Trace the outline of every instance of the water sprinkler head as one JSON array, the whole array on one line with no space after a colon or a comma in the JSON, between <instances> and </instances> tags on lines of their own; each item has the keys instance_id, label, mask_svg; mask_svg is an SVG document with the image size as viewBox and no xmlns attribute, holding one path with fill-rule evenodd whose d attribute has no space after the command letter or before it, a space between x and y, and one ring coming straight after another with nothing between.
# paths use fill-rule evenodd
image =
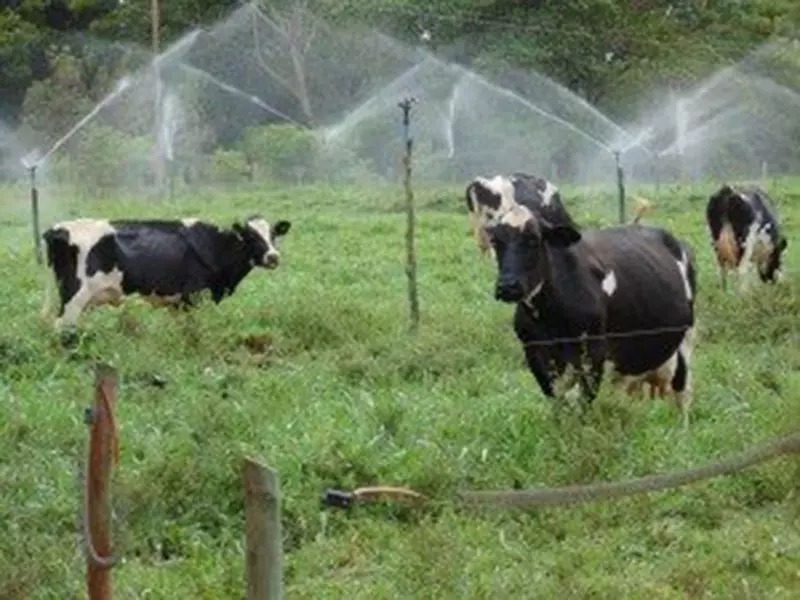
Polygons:
<instances>
[{"instance_id":1,"label":"water sprinkler head","mask_svg":"<svg viewBox=\"0 0 800 600\"><path fill-rule=\"evenodd\" d=\"M406 97L398 103L398 107L405 109L409 109L413 104L418 102L417 98L413 96Z\"/></svg>"},{"instance_id":2,"label":"water sprinkler head","mask_svg":"<svg viewBox=\"0 0 800 600\"><path fill-rule=\"evenodd\" d=\"M24 167L29 170L34 169L39 166L38 165L41 158L41 154L40 149L36 148L22 157L20 160Z\"/></svg>"}]
</instances>

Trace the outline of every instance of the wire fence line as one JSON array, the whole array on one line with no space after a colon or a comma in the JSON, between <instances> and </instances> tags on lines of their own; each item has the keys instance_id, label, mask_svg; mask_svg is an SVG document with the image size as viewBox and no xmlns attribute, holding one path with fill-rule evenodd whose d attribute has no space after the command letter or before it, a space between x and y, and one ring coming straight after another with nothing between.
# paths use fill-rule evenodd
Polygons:
<instances>
[{"instance_id":1,"label":"wire fence line","mask_svg":"<svg viewBox=\"0 0 800 600\"><path fill-rule=\"evenodd\" d=\"M695 326L692 324L687 325L672 326L616 332L612 331L598 334L584 334L579 336L569 337L556 337L540 340L534 340L522 343L523 347L536 346L551 346L574 343L580 343L590 341L605 341L611 339L626 339L664 334L669 333L684 333Z\"/></svg>"}]
</instances>

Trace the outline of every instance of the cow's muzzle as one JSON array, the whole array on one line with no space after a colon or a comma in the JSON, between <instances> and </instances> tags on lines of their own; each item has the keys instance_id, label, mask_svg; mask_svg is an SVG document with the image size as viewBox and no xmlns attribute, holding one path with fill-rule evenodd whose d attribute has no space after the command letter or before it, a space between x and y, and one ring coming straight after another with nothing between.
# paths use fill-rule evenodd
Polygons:
<instances>
[{"instance_id":1,"label":"cow's muzzle","mask_svg":"<svg viewBox=\"0 0 800 600\"><path fill-rule=\"evenodd\" d=\"M524 293L522 285L516 281L502 281L497 284L495 292L495 299L505 302L518 302L522 300Z\"/></svg>"},{"instance_id":2,"label":"cow's muzzle","mask_svg":"<svg viewBox=\"0 0 800 600\"><path fill-rule=\"evenodd\" d=\"M263 267L270 269L274 269L278 267L280 259L278 254L271 253L264 256Z\"/></svg>"}]
</instances>

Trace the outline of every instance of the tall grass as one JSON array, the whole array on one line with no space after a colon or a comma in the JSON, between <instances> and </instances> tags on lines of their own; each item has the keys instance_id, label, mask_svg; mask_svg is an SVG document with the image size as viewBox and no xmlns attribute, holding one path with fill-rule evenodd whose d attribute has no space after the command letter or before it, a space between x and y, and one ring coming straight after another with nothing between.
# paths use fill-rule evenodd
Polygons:
<instances>
[{"instance_id":1,"label":"tall grass","mask_svg":"<svg viewBox=\"0 0 800 600\"><path fill-rule=\"evenodd\" d=\"M0 598L71 598L83 595L83 560L75 531L80 489L77 476L86 433L81 410L91 402L91 363L99 359L114 364L120 372L121 463L114 482L115 538L126 560L113 574L121 598L239 598L244 590L242 456L253 453L279 469L284 494L287 595L293 598L792 598L798 589L797 464L787 459L731 477L647 497L525 514L463 511L449 500L456 489L545 485L608 480L695 465L796 427L800 413L800 277L800 243L794 243L800 188L781 188L779 205L790 241L787 264L793 272L783 286L758 286L746 296L720 292L702 214L709 190L662 190L650 221L670 228L694 244L699 266L699 340L694 356L695 397L690 432L682 432L677 412L668 403L632 400L606 387L585 421L568 412L557 419L525 366L511 327L511 308L491 299L495 266L478 254L465 217L461 189L419 190L419 269L422 321L418 336L409 336L405 295L402 194L395 188L333 189L318 187L199 194L156 203L130 198L79 200L42 191L44 223L75 216L199 216L224 224L254 212L293 221L277 272L253 271L233 297L216 306L209 303L186 315L155 309L133 300L120 309L103 308L84 315L78 347L66 351L38 316L45 274L34 265L24 196L4 195L0 244L0 496ZM323 511L319 496L326 487L346 488L377 483L407 484L437 499L421 513L385 506L360 507L348 513ZM612 223L616 215L613 192L566 192L565 198L579 223Z\"/></svg>"}]
</instances>

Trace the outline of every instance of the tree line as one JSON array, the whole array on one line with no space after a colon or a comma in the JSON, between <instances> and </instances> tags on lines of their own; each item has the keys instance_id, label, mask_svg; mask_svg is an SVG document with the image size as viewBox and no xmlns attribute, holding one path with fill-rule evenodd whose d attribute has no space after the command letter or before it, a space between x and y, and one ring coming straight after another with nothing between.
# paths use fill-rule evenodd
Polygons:
<instances>
[{"instance_id":1,"label":"tree line","mask_svg":"<svg viewBox=\"0 0 800 600\"><path fill-rule=\"evenodd\" d=\"M468 64L499 68L509 65L540 70L611 115L629 110L648 89L667 87L680 89L721 65L738 60L760 43L776 36L794 36L800 27L800 3L791 0L533 0L299 0L261 1L266 10L283 15L285 27L292 27L291 11L298 6L334 21L359 21L409 43L427 42L435 52ZM151 0L5 0L0 5L0 117L15 124L22 117L25 98L35 82L49 81L58 85L58 68L68 62L80 72L77 83L90 98L108 91L108 53L99 56L95 39L151 47ZM234 0L161 0L159 38L163 47L191 28L216 22L240 4Z\"/></svg>"}]
</instances>

